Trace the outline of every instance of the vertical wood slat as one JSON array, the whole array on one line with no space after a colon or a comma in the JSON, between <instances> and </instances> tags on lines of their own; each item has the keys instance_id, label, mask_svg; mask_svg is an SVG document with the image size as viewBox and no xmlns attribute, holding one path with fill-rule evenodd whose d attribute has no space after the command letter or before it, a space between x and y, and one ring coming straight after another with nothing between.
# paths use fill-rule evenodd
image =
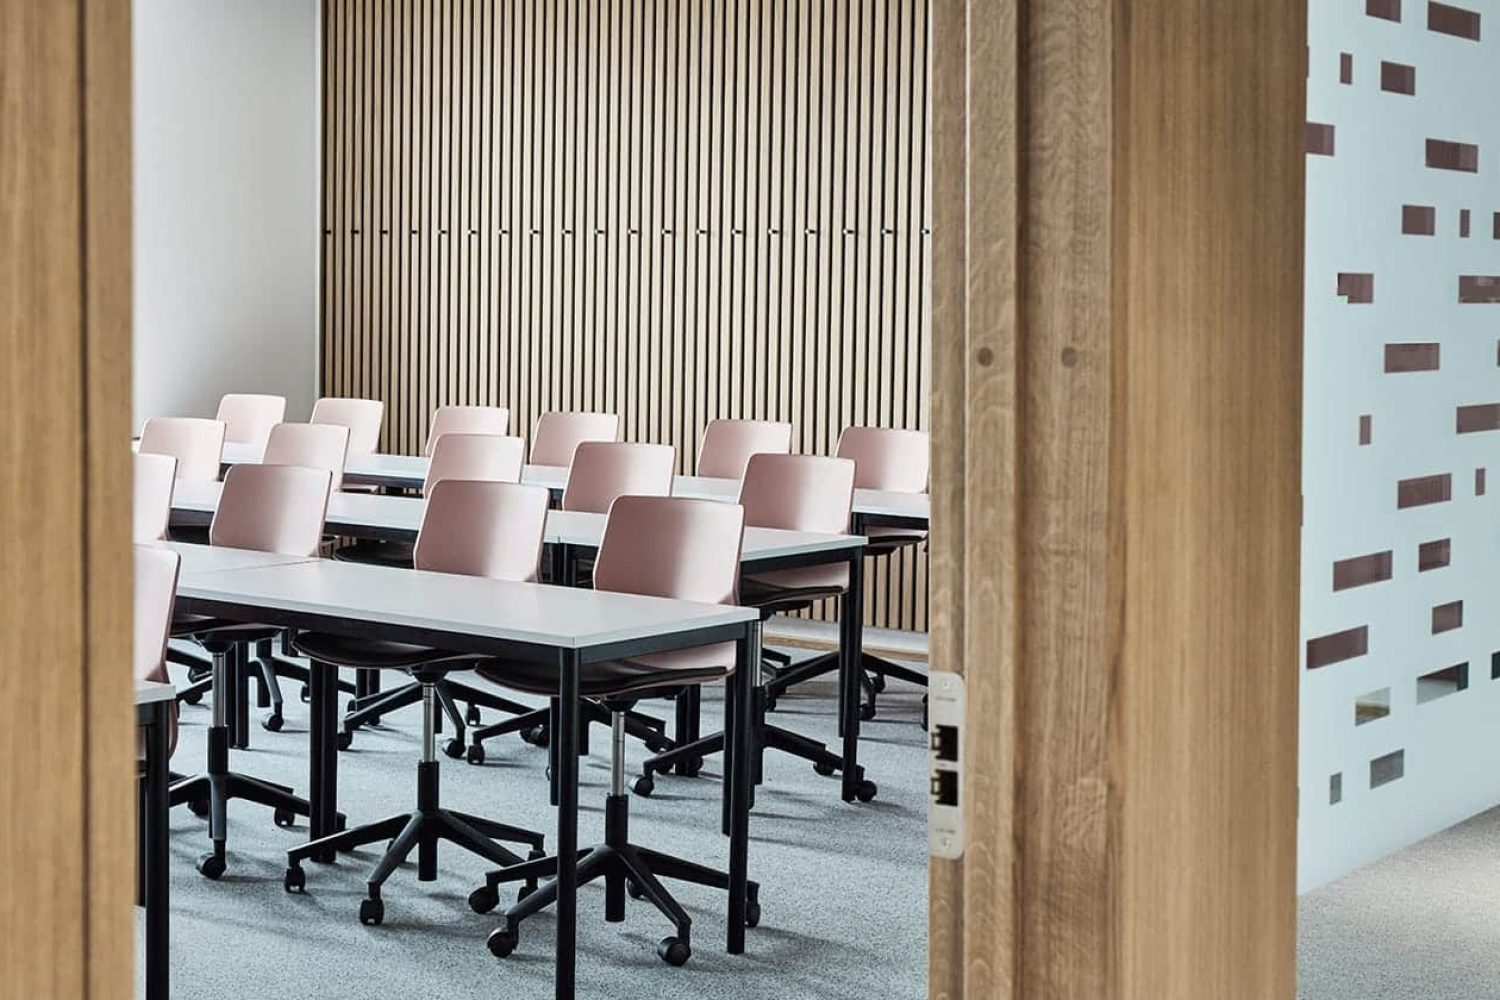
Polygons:
<instances>
[{"instance_id":1,"label":"vertical wood slat","mask_svg":"<svg viewBox=\"0 0 1500 1000\"><path fill-rule=\"evenodd\" d=\"M421 450L431 409L447 401L508 405L514 433L528 434L539 413L558 408L616 410L626 438L672 443L685 473L696 464L698 437L708 419L739 416L791 420L798 450L830 454L844 425L859 422L925 429L928 415L928 0L823 0L647 3L643 0L325 0L323 392L384 397L389 411L383 447L403 453ZM874 625L922 630L927 624L926 553L906 553L871 566L866 605Z\"/></svg>"}]
</instances>

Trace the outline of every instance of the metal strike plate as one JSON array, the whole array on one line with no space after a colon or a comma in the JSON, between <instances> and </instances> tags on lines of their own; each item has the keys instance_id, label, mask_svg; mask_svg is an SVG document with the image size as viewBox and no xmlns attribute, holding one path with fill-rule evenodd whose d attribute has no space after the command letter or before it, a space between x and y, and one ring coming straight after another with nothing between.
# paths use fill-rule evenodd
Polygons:
<instances>
[{"instance_id":1,"label":"metal strike plate","mask_svg":"<svg viewBox=\"0 0 1500 1000\"><path fill-rule=\"evenodd\" d=\"M930 672L929 677L929 698L928 713L930 790L929 813L929 852L932 857L955 860L963 857L965 846L964 809L965 782L964 741L966 690L963 676L950 672Z\"/></svg>"}]
</instances>

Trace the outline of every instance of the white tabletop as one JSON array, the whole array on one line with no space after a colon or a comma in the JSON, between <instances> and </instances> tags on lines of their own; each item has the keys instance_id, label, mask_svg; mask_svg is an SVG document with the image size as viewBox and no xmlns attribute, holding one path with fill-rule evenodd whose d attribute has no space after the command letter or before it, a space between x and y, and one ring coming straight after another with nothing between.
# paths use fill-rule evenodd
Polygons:
<instances>
[{"instance_id":1,"label":"white tabletop","mask_svg":"<svg viewBox=\"0 0 1500 1000\"><path fill-rule=\"evenodd\" d=\"M175 698L176 690L172 684L160 682L137 680L135 684L135 704L139 706L158 702L169 701Z\"/></svg>"},{"instance_id":2,"label":"white tabletop","mask_svg":"<svg viewBox=\"0 0 1500 1000\"><path fill-rule=\"evenodd\" d=\"M759 620L755 609L339 562L318 560L280 565L190 575L179 586L179 598L393 626L445 634L570 649L579 649Z\"/></svg>"},{"instance_id":3,"label":"white tabletop","mask_svg":"<svg viewBox=\"0 0 1500 1000\"><path fill-rule=\"evenodd\" d=\"M185 578L190 575L223 571L283 565L313 560L316 556L299 556L181 542L162 542L163 545L181 556L180 577Z\"/></svg>"},{"instance_id":4,"label":"white tabletop","mask_svg":"<svg viewBox=\"0 0 1500 1000\"><path fill-rule=\"evenodd\" d=\"M420 498L354 493L337 493L330 497L326 522L329 532L359 535L366 529L373 529L384 537L401 536L415 537L421 523L426 501ZM748 562L806 555L819 552L845 550L864 543L861 537L750 527L745 530L742 559ZM602 539L606 518L604 514L550 510L544 536L547 543L596 548ZM174 491L173 509L210 514L216 509L222 487L222 483L180 482ZM271 557L281 561L289 561L287 557Z\"/></svg>"}]
</instances>

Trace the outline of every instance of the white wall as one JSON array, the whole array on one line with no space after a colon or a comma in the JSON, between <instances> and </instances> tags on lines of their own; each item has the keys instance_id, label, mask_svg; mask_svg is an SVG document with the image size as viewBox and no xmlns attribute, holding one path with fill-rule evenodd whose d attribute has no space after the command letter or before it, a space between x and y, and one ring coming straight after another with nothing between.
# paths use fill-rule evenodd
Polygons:
<instances>
[{"instance_id":1,"label":"white wall","mask_svg":"<svg viewBox=\"0 0 1500 1000\"><path fill-rule=\"evenodd\" d=\"M288 419L305 420L316 396L318 353L320 78L319 14L317 0L134 0L134 368L135 424L155 415L213 415L219 395L232 390L286 395Z\"/></svg>"},{"instance_id":2,"label":"white wall","mask_svg":"<svg viewBox=\"0 0 1500 1000\"><path fill-rule=\"evenodd\" d=\"M1366 0L1311 0L1309 121L1334 126L1334 155L1308 155L1304 464L1303 641L1367 627L1367 653L1320 666L1302 662L1299 885L1308 890L1500 802L1500 681L1492 680L1492 659L1500 649L1500 430L1457 433L1458 407L1500 402L1500 302L1460 303L1459 280L1462 275L1500 275L1500 61L1500 1L1448 0L1482 16L1480 41L1429 29L1427 3L1405 0L1399 22L1366 14ZM1441 169L1427 164L1427 139L1478 145L1477 170ZM1468 689L1418 703L1418 676L1467 662ZM1426 504L1398 506L1399 481L1450 474L1451 498ZM1439 353L1435 370L1389 371L1387 344L1437 344ZM1367 583L1334 589L1334 565L1346 559L1389 553L1389 569L1366 574ZM1390 715L1355 726L1355 702L1363 693L1390 691ZM1340 273L1373 275L1373 300L1354 303L1336 293ZM1415 94L1381 88L1383 63L1415 68ZM1404 776L1372 788L1370 761L1401 751ZM1403 232L1403 205L1434 209L1432 235ZM1449 539L1451 562L1418 569L1421 544ZM1462 626L1442 630L1434 624L1433 608L1463 601ZM1352 58L1352 81L1341 82L1341 55ZM1331 802L1330 779L1338 774L1342 799ZM1370 417L1369 442L1361 444L1360 417ZM1469 214L1469 235L1460 233L1462 211Z\"/></svg>"}]
</instances>

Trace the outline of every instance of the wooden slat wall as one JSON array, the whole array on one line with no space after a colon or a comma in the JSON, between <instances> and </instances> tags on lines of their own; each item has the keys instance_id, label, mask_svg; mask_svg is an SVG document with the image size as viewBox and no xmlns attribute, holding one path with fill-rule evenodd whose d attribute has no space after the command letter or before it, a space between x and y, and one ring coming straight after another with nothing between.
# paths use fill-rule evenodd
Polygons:
<instances>
[{"instance_id":1,"label":"wooden slat wall","mask_svg":"<svg viewBox=\"0 0 1500 1000\"><path fill-rule=\"evenodd\" d=\"M790 419L799 451L830 454L848 424L926 428L929 392L928 3L924 0L595 0L325 0L323 392L387 400L386 449L413 453L421 447L431 409L446 402L509 405L514 433L528 434L538 414L553 408L620 412L625 439L674 443L683 472L693 468L700 429L715 416ZM873 564L867 605L873 625L925 630L927 617L925 553Z\"/></svg>"}]
</instances>

